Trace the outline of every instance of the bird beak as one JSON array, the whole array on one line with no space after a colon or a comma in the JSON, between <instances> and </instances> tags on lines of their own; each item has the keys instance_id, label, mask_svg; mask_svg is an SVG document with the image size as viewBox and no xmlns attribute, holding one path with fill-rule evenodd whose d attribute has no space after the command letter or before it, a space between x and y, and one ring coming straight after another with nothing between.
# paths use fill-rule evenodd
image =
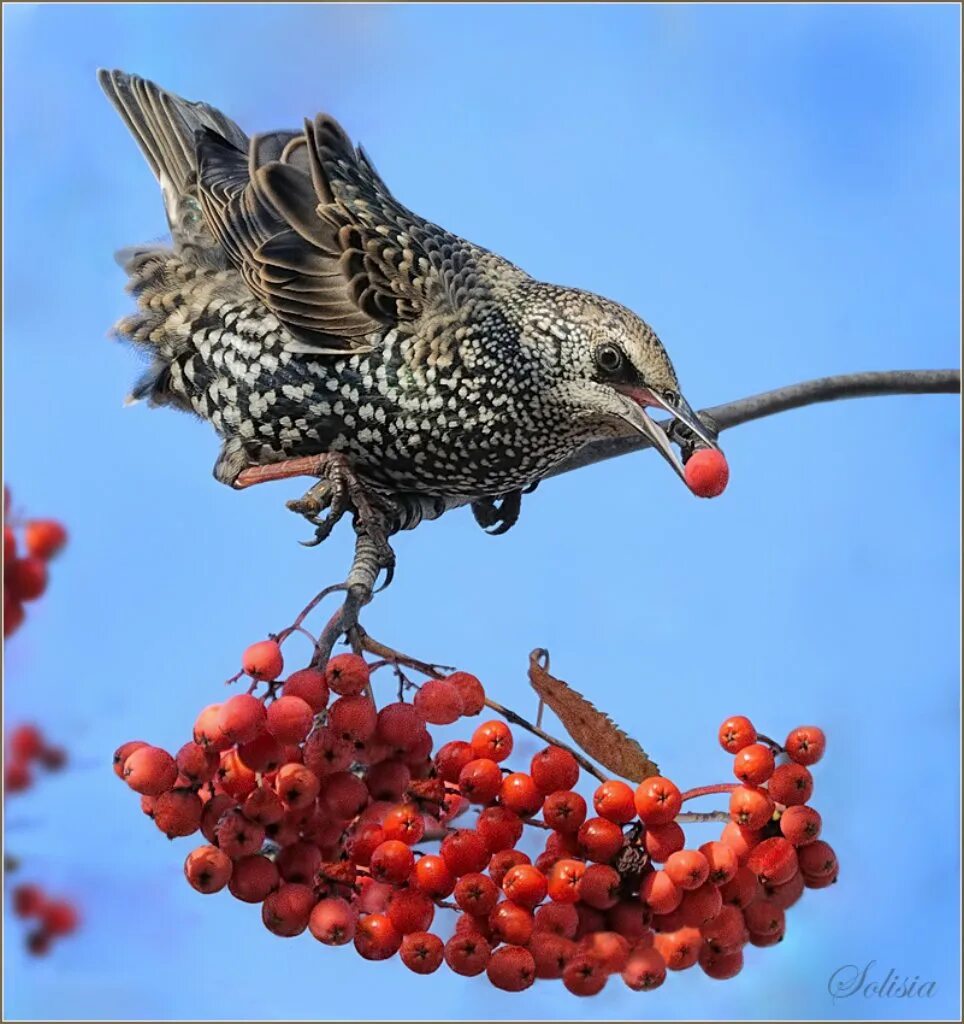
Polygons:
<instances>
[{"instance_id":1,"label":"bird beak","mask_svg":"<svg viewBox=\"0 0 964 1024\"><path fill-rule=\"evenodd\" d=\"M693 410L681 395L678 401L678 405L674 406L649 389L639 389L646 391L647 403L662 408L678 420L709 447L719 450L717 439L712 438Z\"/></svg>"},{"instance_id":2,"label":"bird beak","mask_svg":"<svg viewBox=\"0 0 964 1024\"><path fill-rule=\"evenodd\" d=\"M678 476L685 482L684 468L664 429L647 414L644 406L656 404L663 405L650 400L653 396L649 389L639 388L616 388L622 399L623 418L640 433L648 439L653 446L662 456Z\"/></svg>"}]
</instances>

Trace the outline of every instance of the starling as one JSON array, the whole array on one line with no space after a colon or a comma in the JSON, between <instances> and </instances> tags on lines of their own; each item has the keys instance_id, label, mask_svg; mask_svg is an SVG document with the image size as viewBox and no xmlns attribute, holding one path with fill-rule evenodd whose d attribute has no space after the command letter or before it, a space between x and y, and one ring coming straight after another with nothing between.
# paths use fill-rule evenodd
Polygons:
<instances>
[{"instance_id":1,"label":"starling","mask_svg":"<svg viewBox=\"0 0 964 1024\"><path fill-rule=\"evenodd\" d=\"M322 479L302 500L288 504L315 521L321 538L346 508L372 519L406 496L470 502L481 524L502 533L518 516L520 495L590 441L638 432L644 435L682 479L684 470L665 429L648 416L647 406L666 410L686 437L715 448L715 439L683 399L670 358L653 329L630 310L592 293L538 282L510 262L420 218L395 200L362 147L355 147L333 118L321 113L298 131L273 131L250 138L231 120L208 104L186 101L133 74L101 70L99 82L135 138L161 188L174 246L144 245L118 254L139 308L115 328L152 360L128 399L184 409L210 422L223 440L214 476L232 487L308 473Z\"/></svg>"}]
</instances>

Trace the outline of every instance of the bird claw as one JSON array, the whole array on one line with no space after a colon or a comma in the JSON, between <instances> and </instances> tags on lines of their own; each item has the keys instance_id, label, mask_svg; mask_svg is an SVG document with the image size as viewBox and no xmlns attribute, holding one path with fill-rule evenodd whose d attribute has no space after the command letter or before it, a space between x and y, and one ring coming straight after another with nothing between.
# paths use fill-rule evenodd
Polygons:
<instances>
[{"instance_id":1,"label":"bird claw","mask_svg":"<svg viewBox=\"0 0 964 1024\"><path fill-rule=\"evenodd\" d=\"M371 490L358 478L346 457L338 453L329 453L319 458L317 469L321 479L300 498L288 501L286 505L290 510L304 517L316 528L314 538L300 543L307 547L317 546L328 537L347 511L353 511L356 533L367 535L373 543L380 568L386 572L386 579L380 589L387 588L393 577L396 560L388 538L394 532L398 509L392 500Z\"/></svg>"},{"instance_id":2,"label":"bird claw","mask_svg":"<svg viewBox=\"0 0 964 1024\"><path fill-rule=\"evenodd\" d=\"M472 502L471 508L477 523L490 535L495 536L504 534L515 525L520 516L522 495L533 491L538 484L533 484L523 490L517 490L497 498L489 497Z\"/></svg>"}]
</instances>

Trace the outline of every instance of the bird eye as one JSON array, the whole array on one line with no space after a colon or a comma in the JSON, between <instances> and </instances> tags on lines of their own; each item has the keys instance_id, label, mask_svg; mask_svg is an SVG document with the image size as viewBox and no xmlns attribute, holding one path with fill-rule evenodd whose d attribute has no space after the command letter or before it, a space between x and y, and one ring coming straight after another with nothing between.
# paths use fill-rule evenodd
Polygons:
<instances>
[{"instance_id":1,"label":"bird eye","mask_svg":"<svg viewBox=\"0 0 964 1024\"><path fill-rule=\"evenodd\" d=\"M676 392L671 390L662 391L662 397L670 407L675 408L679 401L679 394Z\"/></svg>"},{"instance_id":2,"label":"bird eye","mask_svg":"<svg viewBox=\"0 0 964 1024\"><path fill-rule=\"evenodd\" d=\"M625 358L624 354L617 346L610 344L602 344L596 350L595 355L595 359L600 369L607 373L613 374L621 370L624 364Z\"/></svg>"}]
</instances>

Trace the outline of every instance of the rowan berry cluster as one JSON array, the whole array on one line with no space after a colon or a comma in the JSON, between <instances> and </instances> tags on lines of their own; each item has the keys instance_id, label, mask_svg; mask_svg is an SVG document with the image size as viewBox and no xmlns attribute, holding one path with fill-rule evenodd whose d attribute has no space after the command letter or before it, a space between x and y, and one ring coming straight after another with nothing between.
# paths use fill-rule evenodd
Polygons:
<instances>
[{"instance_id":1,"label":"rowan berry cluster","mask_svg":"<svg viewBox=\"0 0 964 1024\"><path fill-rule=\"evenodd\" d=\"M48 580L48 562L65 546L67 535L65 528L56 520L28 520L22 523L10 520L10 494L5 486L4 491L4 604L3 621L5 638L15 632L23 623L25 616L24 603L36 600L45 592ZM18 532L22 533L23 552L18 544Z\"/></svg>"},{"instance_id":2,"label":"rowan berry cluster","mask_svg":"<svg viewBox=\"0 0 964 1024\"><path fill-rule=\"evenodd\" d=\"M35 766L47 771L60 771L67 762L67 754L63 747L49 744L38 727L32 724L25 724L15 728L10 734L5 749L4 774L4 785L6 793L17 793L26 790L33 784Z\"/></svg>"},{"instance_id":3,"label":"rowan berry cluster","mask_svg":"<svg viewBox=\"0 0 964 1024\"><path fill-rule=\"evenodd\" d=\"M60 898L51 898L36 884L20 884L12 890L12 906L15 917L36 922L34 926L26 935L26 946L31 955L44 955L49 951L54 940L72 934L78 927L79 917L76 907L70 901Z\"/></svg>"},{"instance_id":4,"label":"rowan berry cluster","mask_svg":"<svg viewBox=\"0 0 964 1024\"><path fill-rule=\"evenodd\" d=\"M819 839L820 816L807 805L813 786L809 767L823 754L824 735L814 727L795 729L782 748L759 736L746 718L729 719L720 732L724 748L735 756L738 782L683 793L666 777L650 777L637 786L604 777L588 798L577 792L582 770L598 771L580 755L556 742L537 752L524 771L509 768L515 738L506 720L491 719L435 750L430 728L481 715L488 702L480 680L461 671L414 686L414 699L377 705L373 697L372 666L357 654L337 655L323 671L306 667L285 678L280 645L269 639L245 651L243 669L254 681L248 691L202 709L190 740L174 754L140 741L125 742L114 754L114 770L141 798L142 809L168 838L202 833L206 842L186 855L186 881L204 895L226 888L238 900L260 904L264 926L281 937L308 932L323 945L352 944L363 959L383 960L397 955L412 972L428 975L443 966L464 977L484 974L496 988L519 992L540 979L559 979L574 995L595 995L616 974L633 990L661 986L667 973L698 965L712 978L730 978L742 968L744 945L770 946L783 936L786 911L808 887L821 888L837 878L833 850ZM726 817L680 813L685 799L722 791L730 793L730 815L719 839L688 849L681 823Z\"/></svg>"}]
</instances>

